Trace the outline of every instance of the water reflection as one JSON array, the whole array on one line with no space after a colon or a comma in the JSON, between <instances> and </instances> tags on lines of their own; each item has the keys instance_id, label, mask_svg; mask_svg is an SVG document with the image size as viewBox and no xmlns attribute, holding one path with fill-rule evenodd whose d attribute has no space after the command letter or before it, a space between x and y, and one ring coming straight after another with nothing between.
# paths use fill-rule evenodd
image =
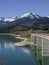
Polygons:
<instances>
[{"instance_id":1,"label":"water reflection","mask_svg":"<svg viewBox=\"0 0 49 65\"><path fill-rule=\"evenodd\" d=\"M24 51L24 53L29 55L30 53L30 52L27 48L23 48L22 46L21 50L23 53Z\"/></svg>"},{"instance_id":2,"label":"water reflection","mask_svg":"<svg viewBox=\"0 0 49 65\"><path fill-rule=\"evenodd\" d=\"M0 35L0 49L4 49L11 48L15 48L14 43L22 41L22 39L17 39L13 36L5 35Z\"/></svg>"},{"instance_id":3,"label":"water reflection","mask_svg":"<svg viewBox=\"0 0 49 65\"><path fill-rule=\"evenodd\" d=\"M2 49L7 48L5 49L10 48L15 48L14 44L10 43L6 44L8 43L2 41L0 44L0 49Z\"/></svg>"},{"instance_id":4,"label":"water reflection","mask_svg":"<svg viewBox=\"0 0 49 65\"><path fill-rule=\"evenodd\" d=\"M7 36L6 37L5 36L2 36L0 37L0 65L36 65L33 55L31 54L31 52L28 47L16 47L16 46L14 46L15 39L13 39L13 38L11 39L11 37ZM5 38L4 38L5 37Z\"/></svg>"}]
</instances>

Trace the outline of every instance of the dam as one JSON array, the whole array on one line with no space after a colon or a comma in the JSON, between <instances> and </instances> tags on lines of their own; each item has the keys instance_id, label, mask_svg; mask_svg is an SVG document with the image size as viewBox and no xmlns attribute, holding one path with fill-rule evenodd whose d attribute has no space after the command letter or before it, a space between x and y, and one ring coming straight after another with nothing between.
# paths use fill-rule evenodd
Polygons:
<instances>
[{"instance_id":1,"label":"dam","mask_svg":"<svg viewBox=\"0 0 49 65\"><path fill-rule=\"evenodd\" d=\"M38 60L40 65L48 65L49 63L49 35L41 34L31 34L31 39L33 43L34 47L34 51L35 49L34 53L36 57L36 60Z\"/></svg>"}]
</instances>

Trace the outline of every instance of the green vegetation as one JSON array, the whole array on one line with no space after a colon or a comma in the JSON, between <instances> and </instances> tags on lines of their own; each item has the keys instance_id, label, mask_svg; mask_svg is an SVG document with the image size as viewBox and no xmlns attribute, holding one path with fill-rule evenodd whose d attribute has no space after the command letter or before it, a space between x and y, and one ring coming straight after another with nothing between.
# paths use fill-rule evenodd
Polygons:
<instances>
[{"instance_id":1,"label":"green vegetation","mask_svg":"<svg viewBox=\"0 0 49 65\"><path fill-rule=\"evenodd\" d=\"M39 34L45 33L49 33L49 29L45 30L41 29L33 29L35 30L31 29L26 29L28 28L20 30L12 29L7 30L9 29L3 30L2 31L2 32L0 30L0 33L6 33L14 34L19 35L22 37L29 38L30 39L31 32L32 33L41 33Z\"/></svg>"}]
</instances>

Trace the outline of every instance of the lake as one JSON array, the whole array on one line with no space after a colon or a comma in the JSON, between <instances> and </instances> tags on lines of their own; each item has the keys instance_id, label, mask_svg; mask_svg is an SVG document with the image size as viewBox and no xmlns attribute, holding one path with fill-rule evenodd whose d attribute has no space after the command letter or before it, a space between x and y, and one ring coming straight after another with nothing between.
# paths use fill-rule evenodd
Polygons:
<instances>
[{"instance_id":1,"label":"lake","mask_svg":"<svg viewBox=\"0 0 49 65\"><path fill-rule=\"evenodd\" d=\"M7 35L0 35L0 65L36 65L36 63L33 55L31 51L29 46L19 47L18 47L13 44L21 41L23 40L17 39L15 37Z\"/></svg>"}]
</instances>

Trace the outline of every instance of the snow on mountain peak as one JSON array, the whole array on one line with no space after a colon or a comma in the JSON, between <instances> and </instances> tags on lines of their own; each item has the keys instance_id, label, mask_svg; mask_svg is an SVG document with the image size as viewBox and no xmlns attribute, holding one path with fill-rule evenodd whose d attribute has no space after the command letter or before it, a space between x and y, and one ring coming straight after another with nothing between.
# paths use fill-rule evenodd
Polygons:
<instances>
[{"instance_id":1,"label":"snow on mountain peak","mask_svg":"<svg viewBox=\"0 0 49 65\"><path fill-rule=\"evenodd\" d=\"M21 18L30 16L30 18L34 18L34 14L30 13L27 13L19 17Z\"/></svg>"},{"instance_id":2,"label":"snow on mountain peak","mask_svg":"<svg viewBox=\"0 0 49 65\"><path fill-rule=\"evenodd\" d=\"M27 13L21 16L22 17L26 17L31 14L29 13Z\"/></svg>"},{"instance_id":3,"label":"snow on mountain peak","mask_svg":"<svg viewBox=\"0 0 49 65\"><path fill-rule=\"evenodd\" d=\"M16 20L16 17L0 17L0 21L6 21L4 22L8 21L12 22L12 21Z\"/></svg>"},{"instance_id":4,"label":"snow on mountain peak","mask_svg":"<svg viewBox=\"0 0 49 65\"><path fill-rule=\"evenodd\" d=\"M10 21L11 22L15 20L15 18L5 18L4 21Z\"/></svg>"},{"instance_id":5,"label":"snow on mountain peak","mask_svg":"<svg viewBox=\"0 0 49 65\"><path fill-rule=\"evenodd\" d=\"M0 21L2 21L6 22L7 21L12 22L19 18L30 17L32 19L36 18L40 18L40 16L36 14L32 13L34 14L30 13L27 13L19 17L13 16L15 17L0 17Z\"/></svg>"},{"instance_id":6,"label":"snow on mountain peak","mask_svg":"<svg viewBox=\"0 0 49 65\"><path fill-rule=\"evenodd\" d=\"M42 17L37 14L35 14L36 18L39 18Z\"/></svg>"},{"instance_id":7,"label":"snow on mountain peak","mask_svg":"<svg viewBox=\"0 0 49 65\"><path fill-rule=\"evenodd\" d=\"M47 16L48 17L49 19L49 16Z\"/></svg>"}]
</instances>

